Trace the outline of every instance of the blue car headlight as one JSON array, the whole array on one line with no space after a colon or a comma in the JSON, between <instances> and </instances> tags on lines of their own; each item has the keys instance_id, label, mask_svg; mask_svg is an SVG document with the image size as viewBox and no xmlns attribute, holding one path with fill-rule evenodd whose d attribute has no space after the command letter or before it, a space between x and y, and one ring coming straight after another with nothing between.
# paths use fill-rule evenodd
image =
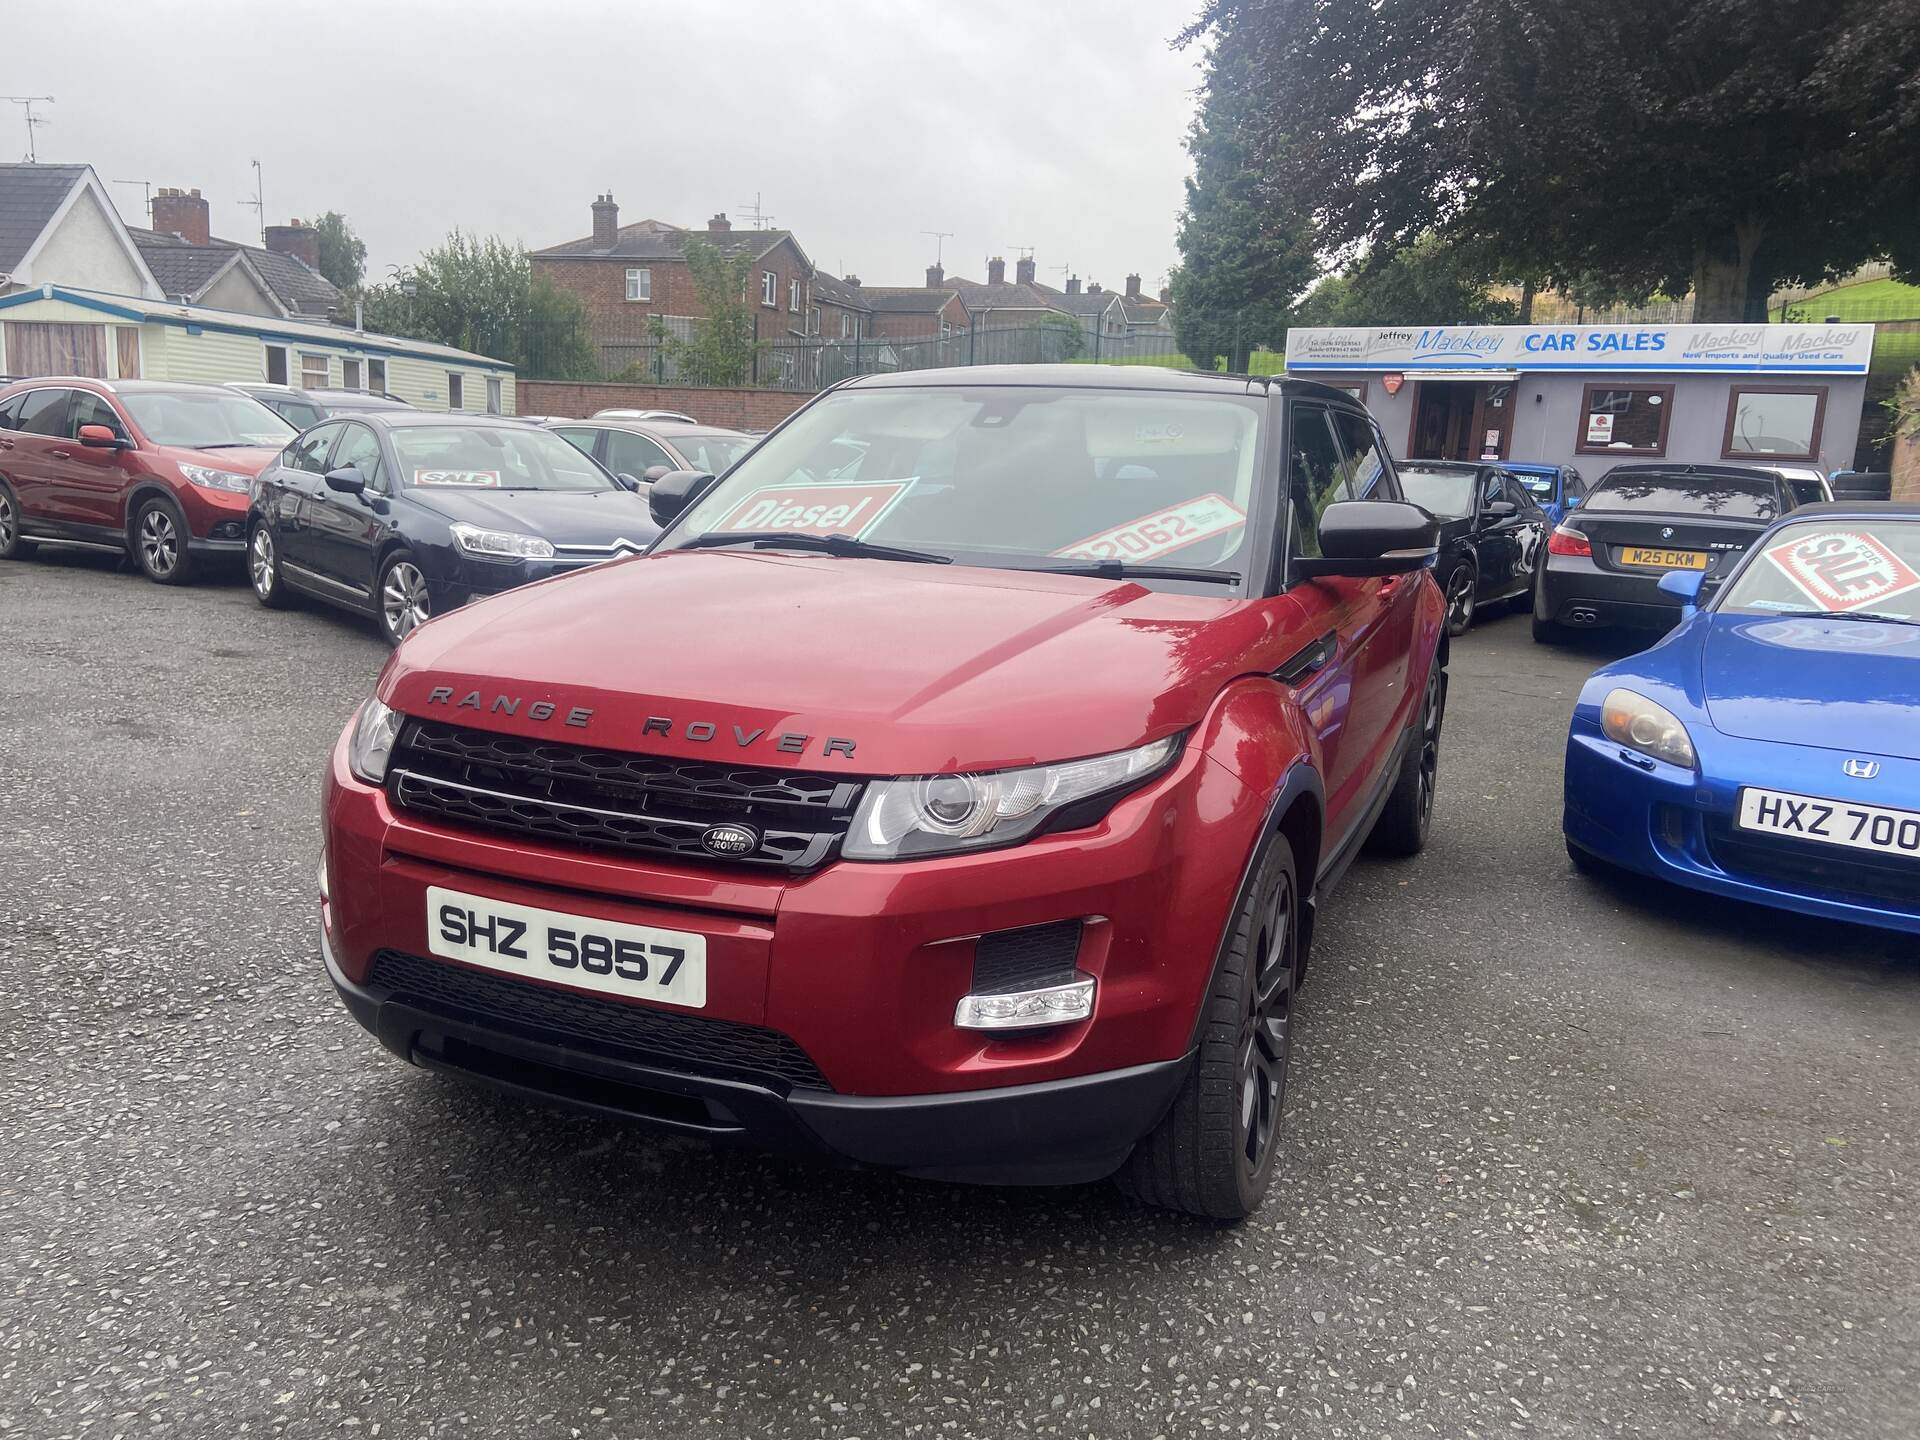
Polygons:
<instances>
[{"instance_id":1,"label":"blue car headlight","mask_svg":"<svg viewBox=\"0 0 1920 1440\"><path fill-rule=\"evenodd\" d=\"M1689 734L1683 722L1669 710L1635 691L1617 686L1606 695L1601 708L1602 730L1608 738L1625 747L1676 766L1691 769L1697 767L1697 755Z\"/></svg>"}]
</instances>

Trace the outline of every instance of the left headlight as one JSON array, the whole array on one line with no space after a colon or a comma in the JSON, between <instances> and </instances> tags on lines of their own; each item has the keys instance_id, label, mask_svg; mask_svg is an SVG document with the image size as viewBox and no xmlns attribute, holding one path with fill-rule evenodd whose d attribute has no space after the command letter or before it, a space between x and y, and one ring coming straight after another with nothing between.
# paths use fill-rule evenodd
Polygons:
<instances>
[{"instance_id":1,"label":"left headlight","mask_svg":"<svg viewBox=\"0 0 1920 1440\"><path fill-rule=\"evenodd\" d=\"M195 486L205 489L238 493L249 493L253 482L253 476L192 464L182 464L178 467L186 479Z\"/></svg>"},{"instance_id":2,"label":"left headlight","mask_svg":"<svg viewBox=\"0 0 1920 1440\"><path fill-rule=\"evenodd\" d=\"M1131 750L1069 762L981 774L952 774L871 781L853 820L842 854L851 860L890 860L1000 847L1024 841L1052 822L1063 820L1076 825L1092 824L1125 792L1168 768L1181 751L1185 735L1177 734Z\"/></svg>"},{"instance_id":3,"label":"left headlight","mask_svg":"<svg viewBox=\"0 0 1920 1440\"><path fill-rule=\"evenodd\" d=\"M405 717L376 698L368 698L359 712L349 744L349 768L357 778L376 786L384 784L392 750Z\"/></svg>"},{"instance_id":4,"label":"left headlight","mask_svg":"<svg viewBox=\"0 0 1920 1440\"><path fill-rule=\"evenodd\" d=\"M1608 738L1626 747L1677 766L1691 769L1696 766L1696 753L1684 723L1670 711L1644 696L1624 688L1615 688L1606 695L1602 707L1602 731Z\"/></svg>"},{"instance_id":5,"label":"left headlight","mask_svg":"<svg viewBox=\"0 0 1920 1440\"><path fill-rule=\"evenodd\" d=\"M461 522L455 522L450 527L457 547L464 553L477 558L500 560L511 560L533 558L542 559L553 558L555 551L551 543L539 537L516 533L483 529Z\"/></svg>"}]
</instances>

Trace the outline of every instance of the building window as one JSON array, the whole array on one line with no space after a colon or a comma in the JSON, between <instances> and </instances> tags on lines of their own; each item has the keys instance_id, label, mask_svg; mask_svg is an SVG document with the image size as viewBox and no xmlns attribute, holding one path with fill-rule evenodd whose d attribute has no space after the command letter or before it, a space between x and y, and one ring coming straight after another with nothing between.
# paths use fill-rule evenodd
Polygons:
<instances>
[{"instance_id":1,"label":"building window","mask_svg":"<svg viewBox=\"0 0 1920 1440\"><path fill-rule=\"evenodd\" d=\"M285 346L267 345L265 349L265 377L267 382L273 384L287 384L289 376L288 361L288 351Z\"/></svg>"},{"instance_id":2,"label":"building window","mask_svg":"<svg viewBox=\"0 0 1920 1440\"><path fill-rule=\"evenodd\" d=\"M1726 458L1766 457L1788 459L1812 459L1818 456L1827 394L1826 387L1790 388L1735 386L1731 392L1722 455Z\"/></svg>"},{"instance_id":3,"label":"building window","mask_svg":"<svg viewBox=\"0 0 1920 1440\"><path fill-rule=\"evenodd\" d=\"M374 393L384 394L386 390L387 380L386 360L379 358L369 358L367 362L367 388Z\"/></svg>"},{"instance_id":4,"label":"building window","mask_svg":"<svg viewBox=\"0 0 1920 1440\"><path fill-rule=\"evenodd\" d=\"M801 285L798 277L789 281L788 309L790 313L800 313Z\"/></svg>"},{"instance_id":5,"label":"building window","mask_svg":"<svg viewBox=\"0 0 1920 1440\"><path fill-rule=\"evenodd\" d=\"M625 299L630 302L647 302L651 300L651 273L649 268L628 268L625 273Z\"/></svg>"},{"instance_id":6,"label":"building window","mask_svg":"<svg viewBox=\"0 0 1920 1440\"><path fill-rule=\"evenodd\" d=\"M107 379L105 325L7 321L5 325L5 355L8 372L19 375L75 375Z\"/></svg>"},{"instance_id":7,"label":"building window","mask_svg":"<svg viewBox=\"0 0 1920 1440\"><path fill-rule=\"evenodd\" d=\"M342 358L342 388L360 390L362 382L361 378L362 364L358 358Z\"/></svg>"},{"instance_id":8,"label":"building window","mask_svg":"<svg viewBox=\"0 0 1920 1440\"><path fill-rule=\"evenodd\" d=\"M448 399L449 409L457 411L463 408L463 376L457 372L450 372L448 376Z\"/></svg>"},{"instance_id":9,"label":"building window","mask_svg":"<svg viewBox=\"0 0 1920 1440\"><path fill-rule=\"evenodd\" d=\"M763 271L762 278L762 305L769 307L778 307L778 277L776 272L770 271Z\"/></svg>"},{"instance_id":10,"label":"building window","mask_svg":"<svg viewBox=\"0 0 1920 1440\"><path fill-rule=\"evenodd\" d=\"M497 376L489 376L486 381L487 391L487 413L491 415L499 415L503 413L503 380Z\"/></svg>"},{"instance_id":11,"label":"building window","mask_svg":"<svg viewBox=\"0 0 1920 1440\"><path fill-rule=\"evenodd\" d=\"M117 379L136 379L141 377L141 348L140 329L136 326L116 326L115 330L117 370Z\"/></svg>"},{"instance_id":12,"label":"building window","mask_svg":"<svg viewBox=\"0 0 1920 1440\"><path fill-rule=\"evenodd\" d=\"M301 374L301 387L307 389L321 389L330 388L330 360L327 355L302 352L300 356Z\"/></svg>"},{"instance_id":13,"label":"building window","mask_svg":"<svg viewBox=\"0 0 1920 1440\"><path fill-rule=\"evenodd\" d=\"M857 333L855 316L843 312L841 317L840 328L840 338L844 340L853 338Z\"/></svg>"},{"instance_id":14,"label":"building window","mask_svg":"<svg viewBox=\"0 0 1920 1440\"><path fill-rule=\"evenodd\" d=\"M1666 450L1674 390L1672 386L1620 386L1589 384L1584 390L1575 443L1576 453L1589 454L1661 456Z\"/></svg>"}]
</instances>

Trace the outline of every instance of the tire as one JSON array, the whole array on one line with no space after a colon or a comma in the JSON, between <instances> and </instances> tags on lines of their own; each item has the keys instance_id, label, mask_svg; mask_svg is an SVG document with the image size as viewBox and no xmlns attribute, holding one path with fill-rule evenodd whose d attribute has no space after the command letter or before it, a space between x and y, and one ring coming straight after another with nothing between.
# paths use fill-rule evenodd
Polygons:
<instances>
[{"instance_id":1,"label":"tire","mask_svg":"<svg viewBox=\"0 0 1920 1440\"><path fill-rule=\"evenodd\" d=\"M1446 606L1446 620L1447 634L1452 637L1464 635L1472 626L1477 609L1477 591L1478 577L1475 568L1467 562L1461 562L1450 572L1442 588Z\"/></svg>"},{"instance_id":2,"label":"tire","mask_svg":"<svg viewBox=\"0 0 1920 1440\"><path fill-rule=\"evenodd\" d=\"M184 517L177 504L168 497L150 496L139 503L130 528L131 547L135 561L150 580L163 585L184 585L191 581L194 569L193 558L188 547L190 533Z\"/></svg>"},{"instance_id":3,"label":"tire","mask_svg":"<svg viewBox=\"0 0 1920 1440\"><path fill-rule=\"evenodd\" d=\"M376 590L377 619L382 635L390 645L396 646L430 616L430 603L424 576L410 550L403 547L390 553L381 565Z\"/></svg>"},{"instance_id":4,"label":"tire","mask_svg":"<svg viewBox=\"0 0 1920 1440\"><path fill-rule=\"evenodd\" d=\"M1565 845L1567 856L1575 871L1586 877L1599 880L1617 879L1626 874L1621 868L1578 846L1570 840L1566 840Z\"/></svg>"},{"instance_id":5,"label":"tire","mask_svg":"<svg viewBox=\"0 0 1920 1440\"><path fill-rule=\"evenodd\" d=\"M1567 638L1567 630L1557 622L1540 618L1536 610L1531 622L1532 639L1537 643L1555 645L1564 643Z\"/></svg>"},{"instance_id":6,"label":"tire","mask_svg":"<svg viewBox=\"0 0 1920 1440\"><path fill-rule=\"evenodd\" d=\"M248 574L256 599L267 609L289 609L297 602L281 575L279 554L270 529L264 522L256 521L249 535L247 558Z\"/></svg>"},{"instance_id":7,"label":"tire","mask_svg":"<svg viewBox=\"0 0 1920 1440\"><path fill-rule=\"evenodd\" d=\"M34 542L24 537L21 532L21 514L17 499L9 486L0 481L0 560L23 560L32 558L37 548Z\"/></svg>"},{"instance_id":8,"label":"tire","mask_svg":"<svg viewBox=\"0 0 1920 1440\"><path fill-rule=\"evenodd\" d=\"M1430 831L1432 811L1437 789L1438 760L1447 689L1447 674L1437 655L1431 666L1414 737L1401 760L1400 773L1367 841L1368 848L1379 854L1408 858L1424 849Z\"/></svg>"},{"instance_id":9,"label":"tire","mask_svg":"<svg viewBox=\"0 0 1920 1440\"><path fill-rule=\"evenodd\" d=\"M1234 916L1203 1002L1199 1043L1193 1066L1166 1116L1138 1145L1115 1179L1123 1190L1142 1203L1216 1220L1240 1221L1256 1210L1270 1184L1280 1145L1288 1065L1297 1018L1294 1004L1301 968L1301 902L1293 850L1284 833L1271 834L1255 863L1254 879Z\"/></svg>"}]
</instances>

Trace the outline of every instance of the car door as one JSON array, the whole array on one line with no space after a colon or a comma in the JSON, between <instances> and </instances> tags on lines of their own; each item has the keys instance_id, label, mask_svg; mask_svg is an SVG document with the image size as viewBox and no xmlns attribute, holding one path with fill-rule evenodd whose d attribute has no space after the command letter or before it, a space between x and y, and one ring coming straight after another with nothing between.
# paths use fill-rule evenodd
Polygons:
<instances>
[{"instance_id":1,"label":"car door","mask_svg":"<svg viewBox=\"0 0 1920 1440\"><path fill-rule=\"evenodd\" d=\"M137 470L137 463L129 449L97 449L81 446L78 438L81 427L94 424L109 429L121 442L130 442L130 431L125 419L108 399L89 390L74 390L65 427L68 445L52 449L54 501L73 525L98 531L110 536L125 532L125 497Z\"/></svg>"},{"instance_id":2,"label":"car door","mask_svg":"<svg viewBox=\"0 0 1920 1440\"><path fill-rule=\"evenodd\" d=\"M1477 600L1485 601L1510 593L1513 585L1518 553L1513 515L1502 513L1509 501L1506 494L1506 474L1497 470L1482 470L1476 478L1473 540L1478 576Z\"/></svg>"},{"instance_id":3,"label":"car door","mask_svg":"<svg viewBox=\"0 0 1920 1440\"><path fill-rule=\"evenodd\" d=\"M65 387L50 386L29 391L22 397L15 429L0 438L0 468L6 475L20 505L23 519L66 529L72 520L57 507L56 492L58 465L54 451L67 449L66 424L73 392Z\"/></svg>"},{"instance_id":4,"label":"car door","mask_svg":"<svg viewBox=\"0 0 1920 1440\"><path fill-rule=\"evenodd\" d=\"M367 487L358 495L334 490L321 477L308 534L318 573L335 586L364 598L371 597L374 581L374 558L388 525L390 477L376 433L364 423L347 422L327 461L327 471L355 470Z\"/></svg>"},{"instance_id":5,"label":"car door","mask_svg":"<svg viewBox=\"0 0 1920 1440\"><path fill-rule=\"evenodd\" d=\"M1516 506L1514 525L1515 555L1512 594L1531 592L1552 522L1527 486L1510 473L1506 478L1506 498Z\"/></svg>"},{"instance_id":6,"label":"car door","mask_svg":"<svg viewBox=\"0 0 1920 1440\"><path fill-rule=\"evenodd\" d=\"M337 421L320 424L296 438L283 450L275 471L274 528L279 538L282 564L293 572L295 583L313 584L321 578L320 547L313 531L322 506L328 503L319 498L332 449L346 425Z\"/></svg>"}]
</instances>

